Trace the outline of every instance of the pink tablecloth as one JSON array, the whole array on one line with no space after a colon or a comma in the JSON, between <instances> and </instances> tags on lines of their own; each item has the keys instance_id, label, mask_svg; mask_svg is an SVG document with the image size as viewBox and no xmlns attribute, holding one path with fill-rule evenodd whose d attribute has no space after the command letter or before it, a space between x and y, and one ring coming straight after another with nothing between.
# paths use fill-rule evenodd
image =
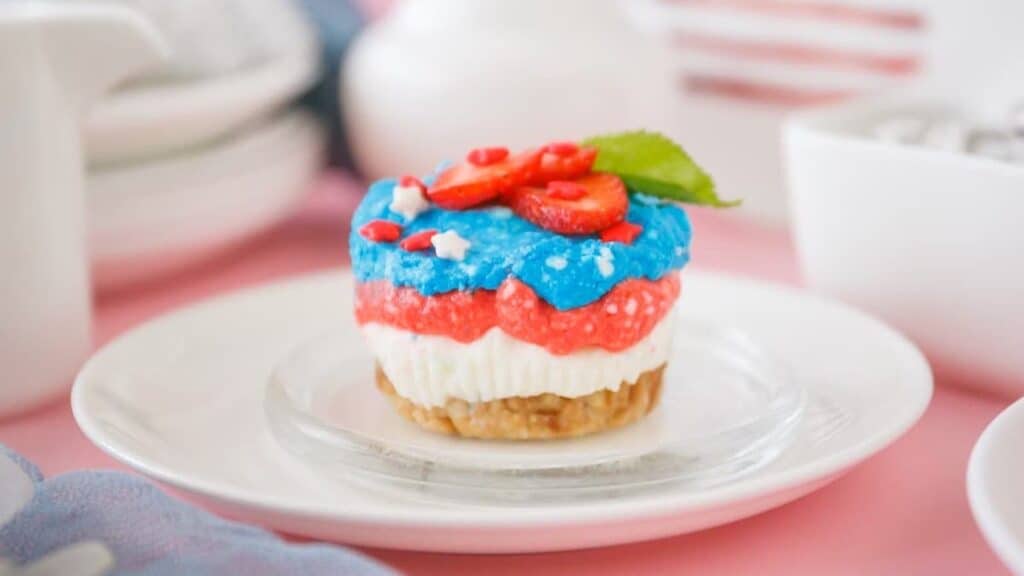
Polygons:
<instances>
[{"instance_id":1,"label":"pink tablecloth","mask_svg":"<svg viewBox=\"0 0 1024 576\"><path fill-rule=\"evenodd\" d=\"M519 556L460 556L369 550L371 554L410 574L559 574L574 571L590 574L755 574L766 575L827 574L974 575L1007 573L985 545L970 516L964 489L965 468L970 449L982 429L1009 401L983 397L940 387L923 421L903 439L829 487L782 508L728 526L659 541L589 551ZM187 303L244 286L345 264L346 219L357 193L343 181L332 176L313 196L307 206L286 224L211 263L172 279L98 298L98 344L151 317ZM775 281L796 283L797 273L791 246L784 234L737 223L715 213L694 213L698 242L695 248L695 267L752 275ZM0 425L0 441L30 457L49 475L82 468L124 468L91 445L76 428L66 400Z\"/></svg>"}]
</instances>

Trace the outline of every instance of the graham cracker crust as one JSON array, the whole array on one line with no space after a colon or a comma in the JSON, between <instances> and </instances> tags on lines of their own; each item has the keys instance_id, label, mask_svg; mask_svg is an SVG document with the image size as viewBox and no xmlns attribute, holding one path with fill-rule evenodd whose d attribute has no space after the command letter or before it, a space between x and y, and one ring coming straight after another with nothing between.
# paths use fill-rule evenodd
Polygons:
<instances>
[{"instance_id":1,"label":"graham cracker crust","mask_svg":"<svg viewBox=\"0 0 1024 576\"><path fill-rule=\"evenodd\" d=\"M502 399L473 404L459 399L449 399L444 407L426 407L418 405L398 395L392 383L378 365L376 371L376 382L379 389L390 398L400 414L407 419L430 431L463 437L485 439L530 440L578 437L624 426L639 420L653 410L659 401L665 364L643 373L633 382L624 382L617 391L603 390L579 398L568 398L550 394Z\"/></svg>"}]
</instances>

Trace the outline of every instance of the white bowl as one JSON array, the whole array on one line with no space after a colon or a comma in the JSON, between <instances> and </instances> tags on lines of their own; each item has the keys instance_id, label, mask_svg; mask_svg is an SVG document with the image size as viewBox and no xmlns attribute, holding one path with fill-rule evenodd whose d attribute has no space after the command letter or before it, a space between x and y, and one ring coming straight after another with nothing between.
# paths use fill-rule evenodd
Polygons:
<instances>
[{"instance_id":1,"label":"white bowl","mask_svg":"<svg viewBox=\"0 0 1024 576\"><path fill-rule=\"evenodd\" d=\"M100 169L114 168L122 164L163 158L178 153L184 153L227 137L262 118L272 115L312 85L319 74L319 50L312 38L300 38L291 50L261 64L222 75L175 83L166 82L139 86L113 93L98 104L90 113L82 130L89 167Z\"/></svg>"},{"instance_id":2,"label":"white bowl","mask_svg":"<svg viewBox=\"0 0 1024 576\"><path fill-rule=\"evenodd\" d=\"M289 216L309 190L323 166L324 133L321 126L305 111L290 111L269 119L215 145L171 157L91 171L87 176L89 239L94 283L99 290L110 290L169 274L212 256L264 230Z\"/></svg>"},{"instance_id":3,"label":"white bowl","mask_svg":"<svg viewBox=\"0 0 1024 576\"><path fill-rule=\"evenodd\" d=\"M784 136L794 233L805 278L810 285L874 313L908 334L925 350L941 378L1018 397L1024 393L1024 227L1024 166L933 149L875 141L867 135L867 128L886 115L920 107L905 99L885 99L795 115L787 124ZM957 108L952 104L931 109Z\"/></svg>"},{"instance_id":4,"label":"white bowl","mask_svg":"<svg viewBox=\"0 0 1024 576\"><path fill-rule=\"evenodd\" d=\"M1024 443L1024 398L1003 411L984 431L973 448L969 461L966 482L968 499L972 513L985 539L1008 568L1015 574L1024 576L1024 459L1020 458L1021 447Z\"/></svg>"}]
</instances>

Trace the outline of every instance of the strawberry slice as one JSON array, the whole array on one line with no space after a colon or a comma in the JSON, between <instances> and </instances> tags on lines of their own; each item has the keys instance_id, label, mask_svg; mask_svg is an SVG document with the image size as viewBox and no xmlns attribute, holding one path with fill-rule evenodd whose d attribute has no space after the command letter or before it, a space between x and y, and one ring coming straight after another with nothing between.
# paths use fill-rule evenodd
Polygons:
<instances>
[{"instance_id":1,"label":"strawberry slice","mask_svg":"<svg viewBox=\"0 0 1024 576\"><path fill-rule=\"evenodd\" d=\"M577 200L585 196L588 193L584 187L572 181L552 181L547 183L546 190L548 195L563 200Z\"/></svg>"},{"instance_id":2,"label":"strawberry slice","mask_svg":"<svg viewBox=\"0 0 1024 576\"><path fill-rule=\"evenodd\" d=\"M538 172L531 183L537 185L542 185L552 181L571 180L582 176L590 172L598 152L596 148L588 147L581 147L571 142L555 142L542 147L542 155Z\"/></svg>"},{"instance_id":3,"label":"strawberry slice","mask_svg":"<svg viewBox=\"0 0 1024 576\"><path fill-rule=\"evenodd\" d=\"M521 187L504 196L505 203L519 216L543 228L560 234L577 235L596 233L625 220L629 202L625 185L619 177L605 173L594 173L571 181L585 191L583 195L576 198L569 198L552 195L548 189L530 186Z\"/></svg>"},{"instance_id":4,"label":"strawberry slice","mask_svg":"<svg viewBox=\"0 0 1024 576\"><path fill-rule=\"evenodd\" d=\"M579 149L579 145L571 141L555 141L544 146L543 151L546 153L551 153L561 157L568 156L576 153Z\"/></svg>"},{"instance_id":5,"label":"strawberry slice","mask_svg":"<svg viewBox=\"0 0 1024 576\"><path fill-rule=\"evenodd\" d=\"M442 208L453 210L464 210L491 200L531 180L537 172L541 157L540 150L532 150L485 164L470 162L456 165L441 173L427 192L428 199Z\"/></svg>"}]
</instances>

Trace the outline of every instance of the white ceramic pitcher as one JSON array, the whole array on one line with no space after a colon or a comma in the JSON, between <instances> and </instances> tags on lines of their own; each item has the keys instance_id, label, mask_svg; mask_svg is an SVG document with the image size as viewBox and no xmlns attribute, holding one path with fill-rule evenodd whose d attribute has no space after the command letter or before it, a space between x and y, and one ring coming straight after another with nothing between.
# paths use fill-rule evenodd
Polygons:
<instances>
[{"instance_id":1,"label":"white ceramic pitcher","mask_svg":"<svg viewBox=\"0 0 1024 576\"><path fill-rule=\"evenodd\" d=\"M668 112L675 84L662 49L654 39L634 28L617 0L400 0L386 17L364 31L347 56L342 87L346 126L357 162L368 177L427 172L443 159L459 159L469 149L483 145L503 145L515 148L540 145L549 139L573 139L608 131L657 127Z\"/></svg>"},{"instance_id":2,"label":"white ceramic pitcher","mask_svg":"<svg viewBox=\"0 0 1024 576\"><path fill-rule=\"evenodd\" d=\"M142 18L127 9L114 6L29 2L0 2L0 416L29 409L63 391L90 350L91 306L85 228L82 157L78 124L84 110L114 84L162 61L165 52L154 31Z\"/></svg>"}]
</instances>

